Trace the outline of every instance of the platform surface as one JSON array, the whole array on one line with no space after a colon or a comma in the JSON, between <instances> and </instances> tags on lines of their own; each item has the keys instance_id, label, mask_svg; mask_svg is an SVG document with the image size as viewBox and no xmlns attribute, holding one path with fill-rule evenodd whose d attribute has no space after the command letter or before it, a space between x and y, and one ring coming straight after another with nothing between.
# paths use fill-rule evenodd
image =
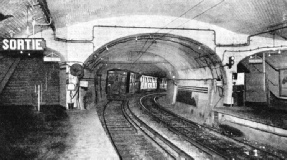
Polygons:
<instances>
[{"instance_id":1,"label":"platform surface","mask_svg":"<svg viewBox=\"0 0 287 160\"><path fill-rule=\"evenodd\" d=\"M236 107L227 107L215 108L214 111L233 116L252 121L279 128L286 129L287 129L287 112L285 111L279 110L275 110L271 108L260 108L242 107L238 107L234 106Z\"/></svg>"},{"instance_id":2,"label":"platform surface","mask_svg":"<svg viewBox=\"0 0 287 160\"><path fill-rule=\"evenodd\" d=\"M105 132L101 124L97 113L95 108L88 110L68 110L67 112L69 116L72 125L73 131L72 135L68 141L73 141L72 147L66 150L62 157L59 159L80 160L78 159L85 160L118 160L119 158L117 154Z\"/></svg>"}]
</instances>

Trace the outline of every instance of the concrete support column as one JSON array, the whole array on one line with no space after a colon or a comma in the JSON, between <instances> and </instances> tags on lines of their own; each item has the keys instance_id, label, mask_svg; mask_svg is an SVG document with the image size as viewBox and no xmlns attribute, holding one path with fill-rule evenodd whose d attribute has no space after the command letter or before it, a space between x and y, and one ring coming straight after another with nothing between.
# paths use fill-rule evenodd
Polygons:
<instances>
[{"instance_id":1,"label":"concrete support column","mask_svg":"<svg viewBox=\"0 0 287 160\"><path fill-rule=\"evenodd\" d=\"M172 104L175 104L176 103L176 99L178 90L178 86L176 85L174 85L173 94Z\"/></svg>"},{"instance_id":2,"label":"concrete support column","mask_svg":"<svg viewBox=\"0 0 287 160\"><path fill-rule=\"evenodd\" d=\"M225 94L224 99L224 105L231 106L233 103L232 91L233 89L233 84L232 71L230 70L229 69L226 73L227 82L225 91L224 96Z\"/></svg>"},{"instance_id":3,"label":"concrete support column","mask_svg":"<svg viewBox=\"0 0 287 160\"><path fill-rule=\"evenodd\" d=\"M66 66L60 66L60 74L59 72L60 76L59 74L60 80L60 92L59 90L60 94L60 105L67 108L66 103L67 98L66 97L66 87L67 83L66 85L67 81L66 83L67 79L66 70Z\"/></svg>"},{"instance_id":4,"label":"concrete support column","mask_svg":"<svg viewBox=\"0 0 287 160\"><path fill-rule=\"evenodd\" d=\"M168 80L167 83L167 99L169 102L167 103L174 104L175 104L176 100L176 99L178 88L174 81L175 80Z\"/></svg>"}]
</instances>

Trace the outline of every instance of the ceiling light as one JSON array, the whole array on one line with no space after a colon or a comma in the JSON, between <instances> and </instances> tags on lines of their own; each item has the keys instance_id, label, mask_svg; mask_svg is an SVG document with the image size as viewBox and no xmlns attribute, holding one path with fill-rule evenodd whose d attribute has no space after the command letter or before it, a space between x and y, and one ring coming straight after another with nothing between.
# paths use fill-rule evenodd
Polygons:
<instances>
[{"instance_id":1,"label":"ceiling light","mask_svg":"<svg viewBox=\"0 0 287 160\"><path fill-rule=\"evenodd\" d=\"M253 56L250 56L250 59L253 59Z\"/></svg>"},{"instance_id":2,"label":"ceiling light","mask_svg":"<svg viewBox=\"0 0 287 160\"><path fill-rule=\"evenodd\" d=\"M271 55L269 52L268 56L270 57Z\"/></svg>"}]
</instances>

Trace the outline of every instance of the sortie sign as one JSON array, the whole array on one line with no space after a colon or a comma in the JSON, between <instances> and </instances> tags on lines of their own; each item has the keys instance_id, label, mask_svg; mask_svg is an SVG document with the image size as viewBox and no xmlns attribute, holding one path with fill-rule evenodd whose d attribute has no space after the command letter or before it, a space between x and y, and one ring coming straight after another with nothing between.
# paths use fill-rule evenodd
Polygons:
<instances>
[{"instance_id":1,"label":"sortie sign","mask_svg":"<svg viewBox=\"0 0 287 160\"><path fill-rule=\"evenodd\" d=\"M0 51L43 51L46 46L45 41L43 38L8 38L4 39L1 39L0 42Z\"/></svg>"}]
</instances>

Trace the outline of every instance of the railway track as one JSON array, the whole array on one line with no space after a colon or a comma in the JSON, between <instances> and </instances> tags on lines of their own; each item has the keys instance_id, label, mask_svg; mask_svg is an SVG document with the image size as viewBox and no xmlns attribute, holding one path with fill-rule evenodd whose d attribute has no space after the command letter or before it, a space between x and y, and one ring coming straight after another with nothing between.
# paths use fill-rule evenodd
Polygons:
<instances>
[{"instance_id":1,"label":"railway track","mask_svg":"<svg viewBox=\"0 0 287 160\"><path fill-rule=\"evenodd\" d=\"M121 159L176 159L180 158L189 159L193 159L187 155L182 153L182 151L179 151L180 153L175 154L171 152L176 152L178 151L170 148L175 147L175 146L170 147L168 143L161 137L157 135L157 138L155 138L155 134L150 134L155 132L146 127L149 127L137 119L132 114L127 106L125 101L111 101L104 107L103 114L104 126L118 154ZM147 130L149 130L149 134L146 134ZM162 145L163 142L166 145ZM168 148L165 146L169 146Z\"/></svg>"},{"instance_id":2,"label":"railway track","mask_svg":"<svg viewBox=\"0 0 287 160\"><path fill-rule=\"evenodd\" d=\"M286 159L283 155L252 146L245 143L242 143L231 138L214 132L207 128L178 116L160 106L156 103L154 99L157 95L151 95L145 96L141 98L141 105L145 110L152 118L155 122L163 124L169 130L182 137L186 141L190 143L206 154L211 155L211 159L243 159L241 160L250 159Z\"/></svg>"}]
</instances>

